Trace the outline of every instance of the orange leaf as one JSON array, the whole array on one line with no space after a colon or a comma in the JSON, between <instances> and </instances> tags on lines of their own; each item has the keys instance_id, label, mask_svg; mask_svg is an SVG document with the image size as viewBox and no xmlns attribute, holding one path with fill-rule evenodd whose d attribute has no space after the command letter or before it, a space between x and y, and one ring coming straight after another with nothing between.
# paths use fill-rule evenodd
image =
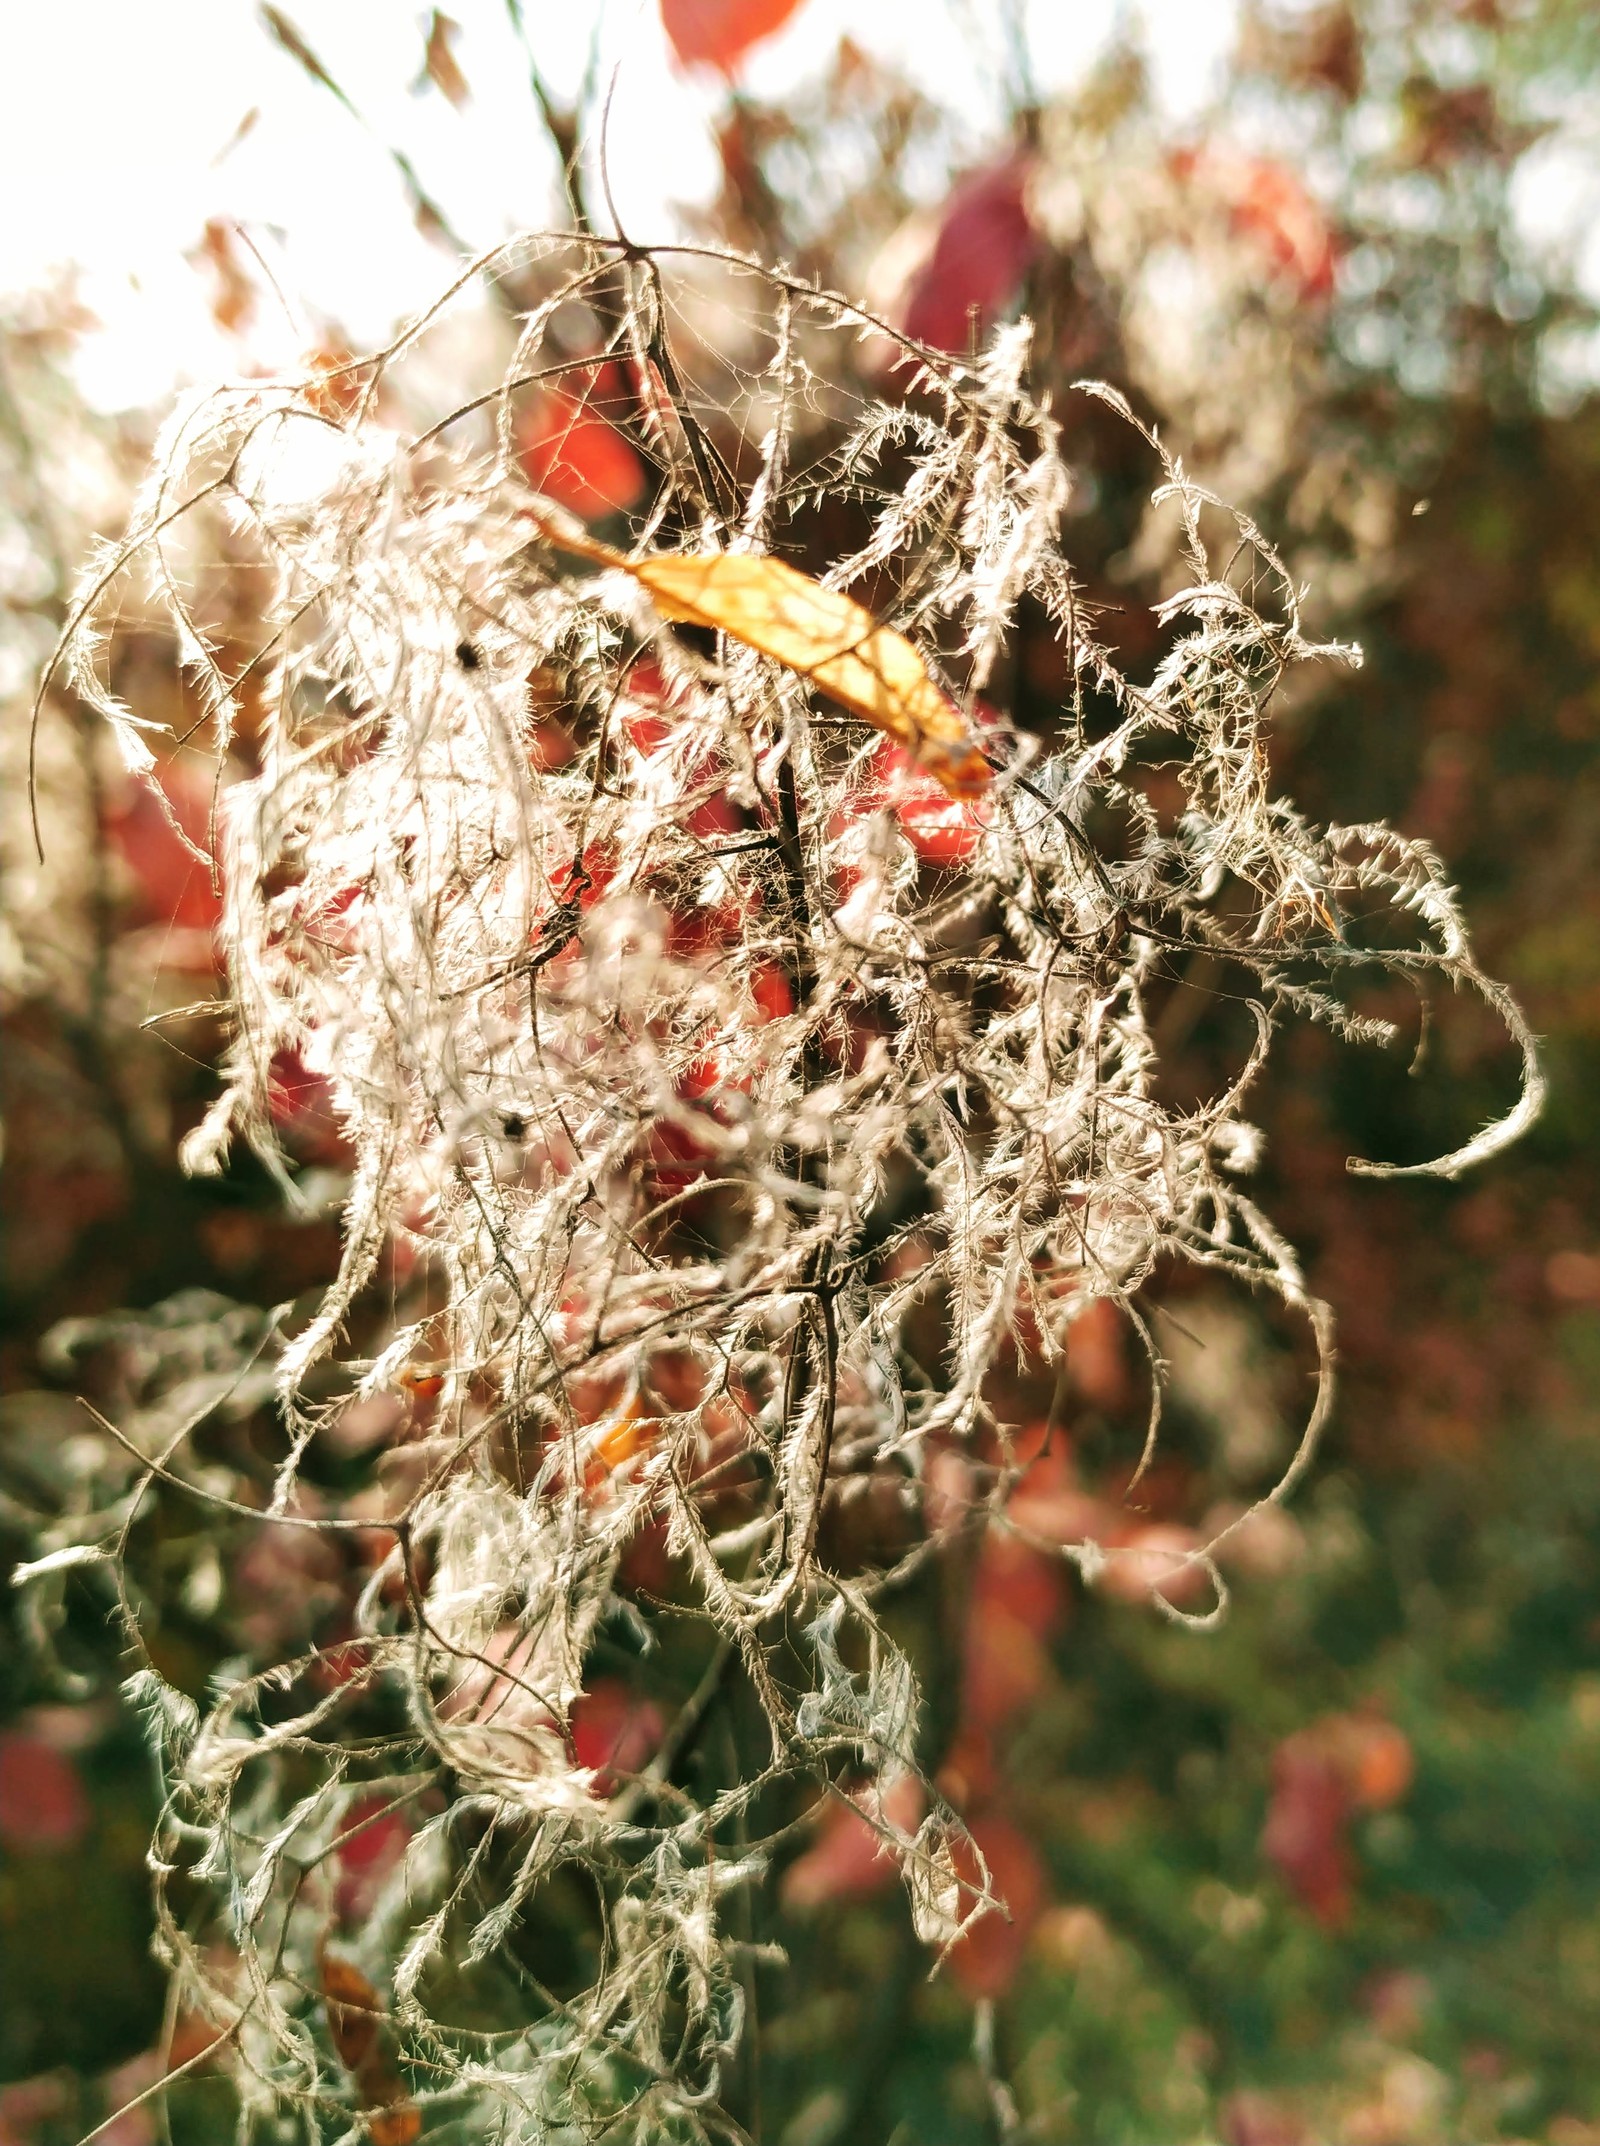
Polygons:
<instances>
[{"instance_id":1,"label":"orange leaf","mask_svg":"<svg viewBox=\"0 0 1600 2146\"><path fill-rule=\"evenodd\" d=\"M224 333L238 333L248 327L255 313L257 295L254 281L240 257L236 228L225 218L212 218L206 222L200 244L190 258L206 262L216 279L209 307L214 321Z\"/></svg>"},{"instance_id":2,"label":"orange leaf","mask_svg":"<svg viewBox=\"0 0 1600 2146\"><path fill-rule=\"evenodd\" d=\"M320 1977L327 2013L330 2034L341 2062L351 2073L359 2073L373 2055L384 2010L374 1985L352 1964L324 1951L319 1960Z\"/></svg>"},{"instance_id":3,"label":"orange leaf","mask_svg":"<svg viewBox=\"0 0 1600 2146\"><path fill-rule=\"evenodd\" d=\"M641 1400L635 1395L622 1411L608 1422L595 1442L592 1456L599 1472L608 1473L622 1467L650 1443L658 1428L658 1419L646 1417Z\"/></svg>"},{"instance_id":4,"label":"orange leaf","mask_svg":"<svg viewBox=\"0 0 1600 2146\"><path fill-rule=\"evenodd\" d=\"M660 0L663 25L675 55L683 65L707 64L728 75L747 50L778 30L796 10L801 0Z\"/></svg>"},{"instance_id":5,"label":"orange leaf","mask_svg":"<svg viewBox=\"0 0 1600 2146\"><path fill-rule=\"evenodd\" d=\"M560 546L634 576L667 619L719 630L792 669L905 748L954 797L981 795L992 774L966 718L934 680L917 648L895 629L877 624L866 608L776 558L743 554L665 554L631 560L575 526L547 514L540 519L543 532Z\"/></svg>"},{"instance_id":6,"label":"orange leaf","mask_svg":"<svg viewBox=\"0 0 1600 2146\"><path fill-rule=\"evenodd\" d=\"M1338 262L1337 239L1322 208L1292 168L1274 159L1247 155L1220 145L1174 152L1170 165L1178 179L1200 185L1223 206L1233 231L1263 254L1272 267L1308 300L1326 299L1334 289Z\"/></svg>"},{"instance_id":7,"label":"orange leaf","mask_svg":"<svg viewBox=\"0 0 1600 2146\"><path fill-rule=\"evenodd\" d=\"M411 2146L420 2136L422 2124L421 2112L414 2102L402 2100L368 2117L367 2131L371 2146Z\"/></svg>"},{"instance_id":8,"label":"orange leaf","mask_svg":"<svg viewBox=\"0 0 1600 2146\"><path fill-rule=\"evenodd\" d=\"M1415 1764L1410 1741L1401 1729L1380 1719L1361 1722L1352 1757L1352 1789L1356 1802L1367 1809L1385 1810L1404 1798L1413 1781Z\"/></svg>"},{"instance_id":9,"label":"orange leaf","mask_svg":"<svg viewBox=\"0 0 1600 2146\"><path fill-rule=\"evenodd\" d=\"M373 2146L412 2146L422 2130L421 2113L396 2075L384 2048L382 2032L388 2016L374 1984L354 1965L323 1950L319 1955L319 1970L331 2037L341 2061L354 2078L360 2106L368 2113L366 2129Z\"/></svg>"}]
</instances>

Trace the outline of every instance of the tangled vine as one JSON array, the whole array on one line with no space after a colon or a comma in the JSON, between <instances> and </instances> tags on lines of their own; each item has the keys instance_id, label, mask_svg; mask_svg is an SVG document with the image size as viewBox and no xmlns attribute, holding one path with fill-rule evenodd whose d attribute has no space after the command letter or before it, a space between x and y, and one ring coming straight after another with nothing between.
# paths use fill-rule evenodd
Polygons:
<instances>
[{"instance_id":1,"label":"tangled vine","mask_svg":"<svg viewBox=\"0 0 1600 2146\"><path fill-rule=\"evenodd\" d=\"M1511 1113L1426 1169L1450 1177L1517 1138L1540 1106L1534 1044L1511 997L1481 971L1436 855L1382 826L1316 828L1271 792L1263 725L1287 670L1354 654L1303 637L1296 588L1266 539L1143 434L1182 540L1160 664L1142 685L1123 675L1059 546L1071 418L1029 400L1025 322L966 364L905 343L850 303L747 261L570 236L522 240L471 267L515 296L516 343L499 383L420 427L397 423L388 382L439 312L371 359L197 398L170 423L127 541L93 567L64 646L75 682L160 794L145 722L103 683L100 622L131 574L147 573L206 701L219 774L207 864L223 890L227 1084L184 1157L210 1173L242 1142L298 1196L277 1130L285 1065L323 1085L347 1156L340 1270L311 1315L234 1334L194 1408L108 1429L136 1462L118 1510L123 1542L148 1496L207 1500L257 1529L331 1539L352 1577L347 1640L228 1668L200 1704L144 1664L132 1686L158 1726L165 1798L153 1855L162 1945L181 1998L228 2050L247 2123L295 2108L308 2135L406 2141L436 2123L491 2138L742 2136L722 2094L759 1948L737 1909L818 1785L851 1796L905 1876L918 1933L937 1953L995 1904L984 1864L929 1776L917 1677L887 1608L958 1534L1010 1526L1011 1450L990 1377L1007 1352L1058 1364L1087 1305L1110 1298L1145 1344L1158 1434L1162 1363L1137 1296L1164 1259L1218 1269L1304 1317L1321 1367L1302 1439L1271 1500L1302 1476L1331 1401L1331 1318L1247 1185L1260 1142L1243 1112L1285 1020L1308 1017L1361 1044L1395 1032L1350 1004L1362 973L1472 989L1502 1018L1525 1063ZM807 585L857 602L915 656L982 770L960 786L898 702L875 722L767 632L666 616L638 562L792 554L847 513L855 540ZM529 406L586 425L600 383L652 482L614 553L540 496L524 450ZM1220 1093L1182 1106L1163 1100L1150 993L1193 974L1242 978L1255 1038ZM204 1413L269 1375L283 1432L270 1498L225 1495L189 1444ZM595 1752L581 1732L596 1645L670 1649L680 1700ZM1019 606L1052 622L1074 684L1048 736L1006 718L1005 660ZM224 662L197 527L211 513L272 588L256 649ZM358 1407L399 1396L380 1509L313 1465ZM835 353L856 335L884 337L899 366L895 399L850 398ZM401 1814L406 1847L355 1913L344 1879L355 1843ZM836 1516L867 1499L891 1515L892 1554L865 1563L830 1548ZM558 1975L540 1936L555 1897L588 1936ZM1210 1607L1156 1606L1203 1626L1225 1602L1212 1543L1189 1559L1210 1578ZM964 1451L968 1502L931 1492L931 1458ZM1053 1541L1091 1584L1117 1549ZM702 1763L715 1710L732 1720L729 1763ZM34 1578L100 1540L86 1521ZM1142 779L1158 763L1177 778L1176 810Z\"/></svg>"}]
</instances>

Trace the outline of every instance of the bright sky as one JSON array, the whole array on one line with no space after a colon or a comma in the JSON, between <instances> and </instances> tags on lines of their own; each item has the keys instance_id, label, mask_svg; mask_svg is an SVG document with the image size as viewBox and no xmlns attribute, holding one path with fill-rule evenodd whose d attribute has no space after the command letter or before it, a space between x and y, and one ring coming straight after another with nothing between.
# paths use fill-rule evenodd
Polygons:
<instances>
[{"instance_id":1,"label":"bright sky","mask_svg":"<svg viewBox=\"0 0 1600 2146\"><path fill-rule=\"evenodd\" d=\"M78 375L92 399L107 409L160 400L176 383L237 371L240 351L219 335L206 309L209 284L186 259L209 217L237 218L252 234L291 300L339 319L359 343L380 340L394 319L435 294L449 273L443 254L415 233L386 145L403 147L464 238L490 245L516 224L549 218L553 167L502 0L450 0L463 29L457 52L475 95L463 114L435 94L414 96L427 10L403 0L285 0L284 9L370 122L367 134L260 29L254 0L50 0L8 11L0 107L0 291L25 289L68 261L81 266L81 295L103 325L82 348ZM608 155L620 214L634 237L669 236L673 204L704 200L715 184L711 121L725 92L715 81L682 78L668 63L655 0L523 0L541 68L558 94L575 87L597 27L604 80L617 68ZM895 60L982 131L997 94L984 60L998 46L999 0L806 0L787 28L750 57L743 79L756 95L780 94L826 64L841 34ZM1236 0L1143 0L1159 93L1174 111L1194 110L1209 94L1235 33ZM1130 10L1124 0L1024 0L1037 85L1046 92L1078 76ZM290 359L305 337L287 323L259 330L254 353L270 362ZM260 114L242 139L233 139L252 108Z\"/></svg>"}]
</instances>

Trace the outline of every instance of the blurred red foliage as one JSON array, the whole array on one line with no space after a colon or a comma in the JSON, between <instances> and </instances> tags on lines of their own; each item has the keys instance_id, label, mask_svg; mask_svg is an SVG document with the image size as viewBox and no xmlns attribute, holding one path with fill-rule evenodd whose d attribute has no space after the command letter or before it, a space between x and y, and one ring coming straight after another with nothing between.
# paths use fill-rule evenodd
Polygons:
<instances>
[{"instance_id":1,"label":"blurred red foliage","mask_svg":"<svg viewBox=\"0 0 1600 2146\"><path fill-rule=\"evenodd\" d=\"M646 1765L660 1744L665 1724L661 1710L650 1700L641 1700L620 1680L602 1677L595 1679L573 1707L571 1719L572 1742L578 1765L594 1772L593 1793L603 1797L612 1794L619 1778L636 1772Z\"/></svg>"},{"instance_id":2,"label":"blurred red foliage","mask_svg":"<svg viewBox=\"0 0 1600 2146\"><path fill-rule=\"evenodd\" d=\"M1302 300L1324 300L1333 292L1338 253L1335 237L1326 215L1300 179L1277 159L1244 153L1218 143L1174 152L1171 161L1174 174L1225 207L1233 232L1252 243Z\"/></svg>"},{"instance_id":3,"label":"blurred red foliage","mask_svg":"<svg viewBox=\"0 0 1600 2146\"><path fill-rule=\"evenodd\" d=\"M571 387L547 389L519 426L518 441L523 471L536 488L584 519L598 519L636 506L646 490L646 473L639 456L612 420L628 406L618 368L602 363L576 373Z\"/></svg>"},{"instance_id":4,"label":"blurred red foliage","mask_svg":"<svg viewBox=\"0 0 1600 2146\"><path fill-rule=\"evenodd\" d=\"M1276 1867L1294 1896L1317 1920L1335 1928L1347 1920L1352 1898L1352 1867L1346 1830L1352 1802L1348 1781L1336 1760L1302 1732L1285 1740L1274 1756L1272 1794L1262 1836L1262 1852Z\"/></svg>"},{"instance_id":5,"label":"blurred red foliage","mask_svg":"<svg viewBox=\"0 0 1600 2146\"><path fill-rule=\"evenodd\" d=\"M987 800L972 802L953 798L899 746L885 740L873 757L868 798L872 805L885 804L891 809L921 862L941 869L960 867L971 857L993 808Z\"/></svg>"},{"instance_id":6,"label":"blurred red foliage","mask_svg":"<svg viewBox=\"0 0 1600 2146\"><path fill-rule=\"evenodd\" d=\"M1047 1899L1048 1878L1040 1858L1027 1835L998 1812L987 1812L969 1821L971 1836L989 1868L991 1889L1004 1904L1004 1912L993 1911L981 1917L951 1949L949 1970L963 1991L973 1999L1002 1997L1014 1982L1025 1949ZM964 1879L976 1883L978 1866L970 1851L957 1848L956 1863Z\"/></svg>"},{"instance_id":7,"label":"blurred red foliage","mask_svg":"<svg viewBox=\"0 0 1600 2146\"><path fill-rule=\"evenodd\" d=\"M1349 1821L1355 1811L1387 1809L1406 1795L1413 1776L1410 1742L1398 1727L1372 1714L1329 1714L1282 1741L1273 1758L1273 1790L1262 1835L1262 1850L1301 1905L1326 1926L1336 1929L1348 1919L1353 1897L1354 1865L1348 1838Z\"/></svg>"},{"instance_id":8,"label":"blurred red foliage","mask_svg":"<svg viewBox=\"0 0 1600 2146\"><path fill-rule=\"evenodd\" d=\"M670 44L681 65L705 65L730 75L748 50L781 28L800 5L800 0L661 0L661 18Z\"/></svg>"},{"instance_id":9,"label":"blurred red foliage","mask_svg":"<svg viewBox=\"0 0 1600 2146\"><path fill-rule=\"evenodd\" d=\"M87 1792L71 1755L39 1736L22 1731L0 1732L0 1842L13 1851L29 1853L70 1848L80 1841L88 1830L92 1814Z\"/></svg>"},{"instance_id":10,"label":"blurred red foliage","mask_svg":"<svg viewBox=\"0 0 1600 2146\"><path fill-rule=\"evenodd\" d=\"M337 1163L347 1156L334 1112L332 1087L323 1075L307 1067L297 1050L282 1050L273 1055L268 1074L268 1104L274 1126L287 1147L300 1161Z\"/></svg>"},{"instance_id":11,"label":"blurred red foliage","mask_svg":"<svg viewBox=\"0 0 1600 2146\"><path fill-rule=\"evenodd\" d=\"M984 1732L998 1727L1043 1690L1051 1674L1047 1642L1067 1619L1068 1607L1066 1575L1060 1560L996 1529L985 1536L974 1577L966 1637L963 1719Z\"/></svg>"},{"instance_id":12,"label":"blurred red foliage","mask_svg":"<svg viewBox=\"0 0 1600 2146\"><path fill-rule=\"evenodd\" d=\"M389 1808L393 1799L375 1794L358 1800L348 1810L341 1830L343 1838L337 1852L338 1874L335 1890L336 1908L343 1921L358 1925L370 1912L381 1889L403 1858L413 1827L405 1810Z\"/></svg>"},{"instance_id":13,"label":"blurred red foliage","mask_svg":"<svg viewBox=\"0 0 1600 2146\"><path fill-rule=\"evenodd\" d=\"M161 786L172 812L170 820L148 786L130 781L104 809L103 832L108 843L127 868L131 884L130 921L139 924L168 924L181 931L210 933L221 912L209 865L193 850L207 851L213 798L213 770L199 761L175 759L161 770Z\"/></svg>"},{"instance_id":14,"label":"blurred red foliage","mask_svg":"<svg viewBox=\"0 0 1600 2146\"><path fill-rule=\"evenodd\" d=\"M832 1901L864 1898L890 1889L900 1876L897 1862L860 1809L848 1799L826 1795L819 1801L816 1837L811 1844L785 1871L780 1890L783 1905L792 1911L810 1910ZM884 1816L905 1831L914 1831L924 1812L921 1786L912 1775L901 1775L884 1793Z\"/></svg>"},{"instance_id":15,"label":"blurred red foliage","mask_svg":"<svg viewBox=\"0 0 1600 2146\"><path fill-rule=\"evenodd\" d=\"M958 353L979 341L1017 292L1040 244L1027 209L1026 192L1032 161L1024 155L1011 155L966 177L956 186L945 203L931 252L913 279L905 300L902 326L910 338Z\"/></svg>"}]
</instances>

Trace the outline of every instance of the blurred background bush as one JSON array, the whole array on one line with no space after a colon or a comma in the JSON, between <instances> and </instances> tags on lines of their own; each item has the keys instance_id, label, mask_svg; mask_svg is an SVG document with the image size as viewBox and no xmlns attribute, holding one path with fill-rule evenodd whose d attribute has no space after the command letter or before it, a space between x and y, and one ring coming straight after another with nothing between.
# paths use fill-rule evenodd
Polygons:
<instances>
[{"instance_id":1,"label":"blurred background bush","mask_svg":"<svg viewBox=\"0 0 1600 2146\"><path fill-rule=\"evenodd\" d=\"M871 39L821 48L804 0L661 0L666 36L637 16L621 46L632 110L693 94L700 190L678 219L696 236L794 263L948 350L1025 311L1076 477L1068 545L1128 667L1153 647L1170 546L1124 436L1069 392L1083 374L1120 385L1199 477L1252 512L1309 587L1312 631L1361 641L1367 662L1282 705L1274 774L1319 819L1388 819L1437 843L1463 888L1488 969L1512 982L1547 1048L1554 1100L1531 1142L1463 1187L1351 1180L1345 1156L1433 1154L1507 1104L1516 1070L1480 1009L1442 1007L1422 1059L1335 1051L1308 1027L1257 1106L1268 1135L1264 1195L1340 1318L1342 1391L1335 1433L1297 1505L1239 1539L1231 1621L1196 1637L997 1538L955 1588L907 1612L939 1661L945 1790L965 1809L1011 1903L930 1983L893 1873L836 1805L773 1882L757 2067L761 2136L793 2146L989 2140L1406 2146L1441 2140L1600 2141L1600 1235L1594 1212L1600 1031L1600 265L1581 245L1600 198L1600 20L1582 0L1368 0L1226 11L1226 63L1184 98L1162 91L1164 20L1127 19L1088 61L1041 85L1027 7L951 1L978 88L944 97ZM112 1464L75 1394L117 1415L210 1376L204 1336L311 1289L332 1266L340 1149L313 1080L283 1065L280 1122L313 1197L297 1218L249 1162L206 1184L179 1175L174 1150L215 1089L211 881L60 688L47 697L36 747L42 866L28 824L29 697L88 542L118 528L161 409L119 405L101 331L70 276L6 297L0 324L0 1100L0 1556L33 1558ZM103 1596L70 1574L12 1618L0 1664L0 2143L74 2140L196 2047L146 1953L150 1763L120 1702ZM1114 1321L1075 1333L1062 1443L1026 1486L1110 1540L1184 1546L1272 1480L1303 1399L1286 1340L1251 1308L1195 1278L1165 1292L1172 1412L1159 1462L1126 1502L1143 1386ZM339 10L307 3L296 24L258 25L261 108L303 91L398 190L442 279L472 196L451 196L449 130L483 126L487 38L517 29L488 4L405 24L417 116L372 119L360 58L312 63ZM194 1691L221 1660L333 1633L338 1577L242 1536L149 1545L151 1647L166 1677ZM280 338L335 353L369 324L275 287L274 239L197 205L189 267L219 363L259 370ZM586 84L544 69L540 9L527 8L517 85L530 170L578 151L547 216L606 215L596 156L605 67ZM597 402L529 421L529 474L585 514L631 505L642 473ZM182 734L199 719L164 629L129 618L113 652L117 691ZM221 2136L227 2103L200 2070L99 2133L123 2146ZM1173 1079L1206 1086L1233 1046L1230 1009L1197 974L1165 1016ZM1048 635L1023 627L1012 676L1020 719L1066 688ZM163 773L191 835L206 827L210 760L175 754ZM250 576L219 555L215 573L249 646ZM234 1467L255 1435L248 1394L213 1436ZM837 363L896 394L870 340ZM993 2056L973 2044L977 2001L994 2002Z\"/></svg>"}]
</instances>

